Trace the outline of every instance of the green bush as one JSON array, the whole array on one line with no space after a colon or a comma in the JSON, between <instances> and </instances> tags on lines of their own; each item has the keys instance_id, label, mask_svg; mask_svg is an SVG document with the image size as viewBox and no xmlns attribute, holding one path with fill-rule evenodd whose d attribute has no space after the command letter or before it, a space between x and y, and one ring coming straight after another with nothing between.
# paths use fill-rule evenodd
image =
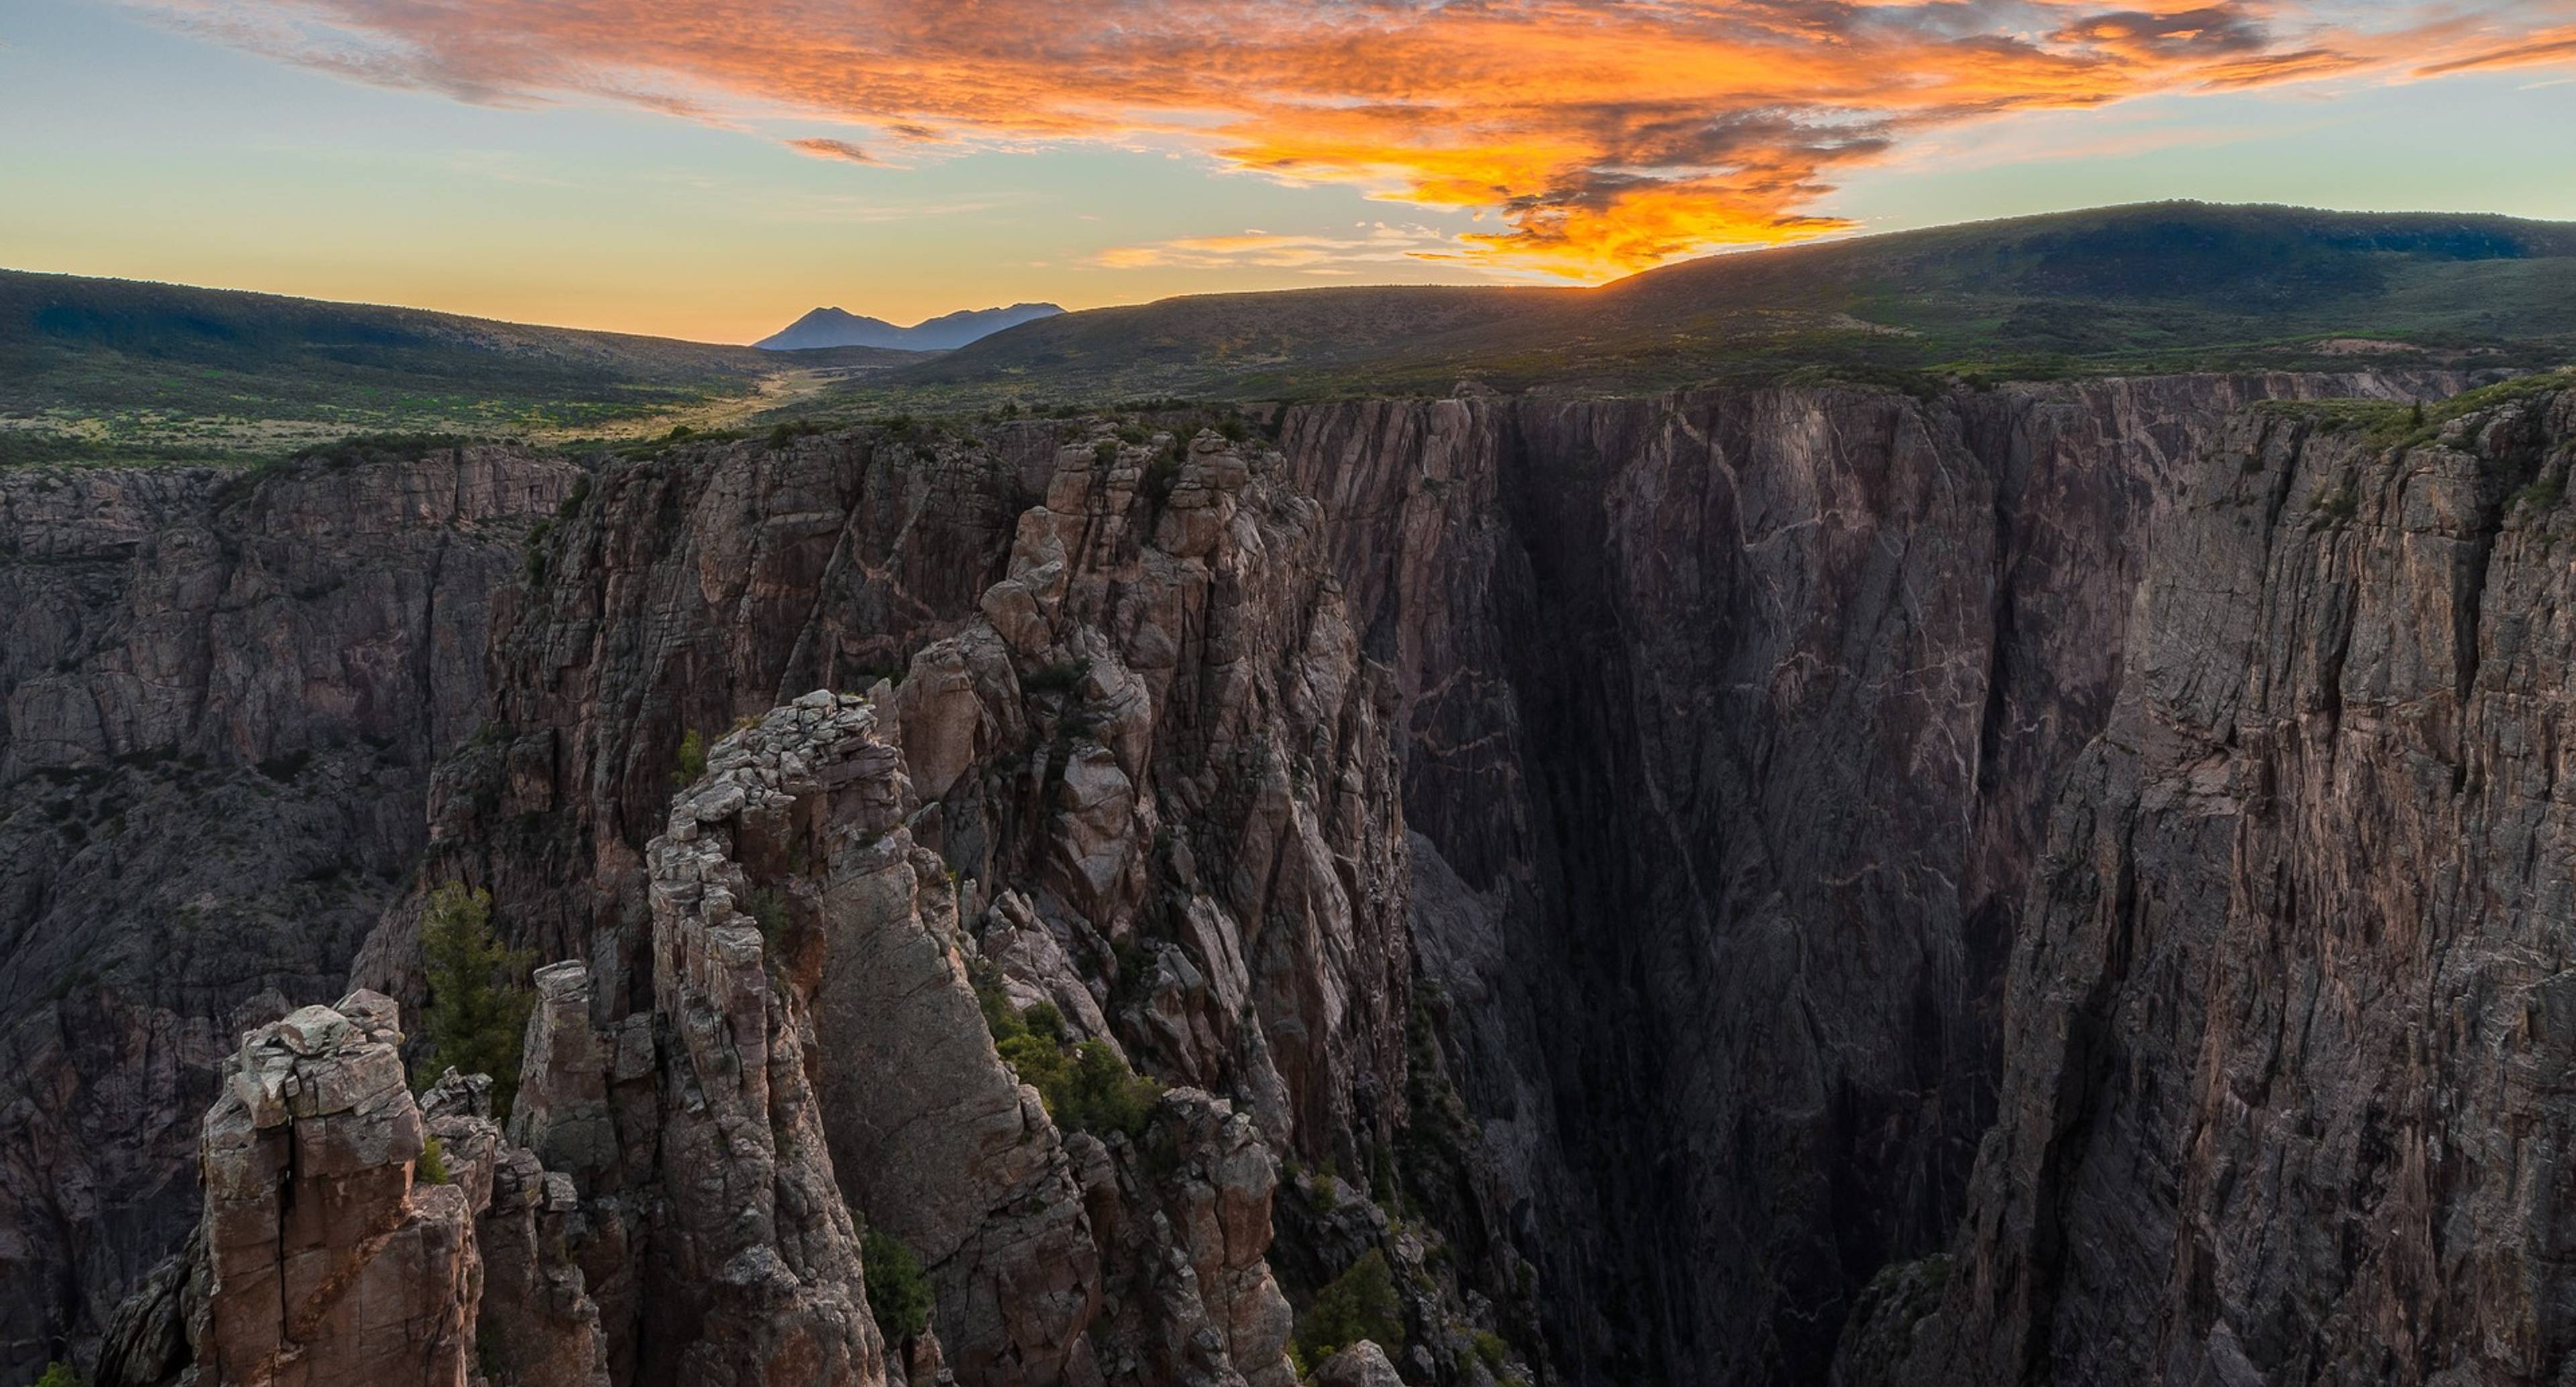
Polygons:
<instances>
[{"instance_id":1,"label":"green bush","mask_svg":"<svg viewBox=\"0 0 2576 1387\"><path fill-rule=\"evenodd\" d=\"M916 1254L899 1239L872 1228L864 1234L862 1250L866 1295L881 1333L890 1344L917 1337L927 1329L934 1302L929 1279Z\"/></svg>"},{"instance_id":2,"label":"green bush","mask_svg":"<svg viewBox=\"0 0 2576 1387\"><path fill-rule=\"evenodd\" d=\"M676 783L684 786L695 781L704 774L707 766L706 741L702 733L692 729L685 733L678 749L677 765L672 777Z\"/></svg>"},{"instance_id":3,"label":"green bush","mask_svg":"<svg viewBox=\"0 0 2576 1387\"><path fill-rule=\"evenodd\" d=\"M1060 1012L1050 1003L1038 1003L1022 1011L1013 1008L994 977L978 978L977 998L998 1053L1023 1082L1037 1089L1052 1120L1063 1130L1105 1134L1114 1130L1134 1138L1141 1135L1161 1090L1158 1084L1131 1071L1112 1046L1096 1038L1068 1048Z\"/></svg>"},{"instance_id":4,"label":"green bush","mask_svg":"<svg viewBox=\"0 0 2576 1387\"><path fill-rule=\"evenodd\" d=\"M1296 1325L1296 1343L1307 1361L1317 1363L1363 1339L1372 1340L1393 1357L1399 1357L1405 1335L1390 1267L1382 1251L1372 1248L1339 1276L1319 1290Z\"/></svg>"},{"instance_id":5,"label":"green bush","mask_svg":"<svg viewBox=\"0 0 2576 1387\"><path fill-rule=\"evenodd\" d=\"M821 430L813 421L806 420L780 423L773 427L766 439L766 446L771 451L782 451L792 446L796 440L818 434Z\"/></svg>"},{"instance_id":6,"label":"green bush","mask_svg":"<svg viewBox=\"0 0 2576 1387\"><path fill-rule=\"evenodd\" d=\"M533 965L533 954L504 947L494 934L490 918L490 894L451 881L432 892L421 919L420 938L429 996L422 1018L430 1046L416 1077L423 1088L447 1068L491 1076L495 1119L507 1119L518 1082L524 1029L534 998L526 979Z\"/></svg>"},{"instance_id":7,"label":"green bush","mask_svg":"<svg viewBox=\"0 0 2576 1387\"><path fill-rule=\"evenodd\" d=\"M1494 1377L1500 1378L1507 1369L1510 1353L1509 1345L1501 1336L1490 1331L1478 1331L1473 1337L1473 1350L1477 1358Z\"/></svg>"},{"instance_id":8,"label":"green bush","mask_svg":"<svg viewBox=\"0 0 2576 1387\"><path fill-rule=\"evenodd\" d=\"M1134 1074L1111 1046L1100 1040L1087 1040L1077 1047L1065 1087L1054 1095L1040 1088L1057 1123L1072 1130L1099 1133L1119 1131L1133 1138L1140 1135L1162 1090L1150 1080Z\"/></svg>"},{"instance_id":9,"label":"green bush","mask_svg":"<svg viewBox=\"0 0 2576 1387\"><path fill-rule=\"evenodd\" d=\"M452 1181L444 1160L443 1144L433 1135L425 1138L423 1148L416 1164L416 1173L420 1181L432 1184L446 1184Z\"/></svg>"},{"instance_id":10,"label":"green bush","mask_svg":"<svg viewBox=\"0 0 2576 1387\"><path fill-rule=\"evenodd\" d=\"M83 1387L82 1379L71 1365L58 1361L48 1363L44 1372L33 1382L32 1387Z\"/></svg>"}]
</instances>

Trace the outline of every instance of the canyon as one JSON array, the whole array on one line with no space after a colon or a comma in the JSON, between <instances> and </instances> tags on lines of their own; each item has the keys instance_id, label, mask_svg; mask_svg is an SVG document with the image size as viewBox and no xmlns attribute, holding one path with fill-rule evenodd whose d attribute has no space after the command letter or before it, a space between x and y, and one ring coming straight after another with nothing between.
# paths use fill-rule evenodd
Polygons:
<instances>
[{"instance_id":1,"label":"canyon","mask_svg":"<svg viewBox=\"0 0 2576 1387\"><path fill-rule=\"evenodd\" d=\"M0 1380L74 1360L98 1383L382 1380L617 1383L1502 1383L2552 1381L2575 1343L2558 1208L2570 832L2557 808L2576 389L2432 371L2158 376L1910 392L1828 382L1587 400L1494 394L798 432L613 458L483 444L232 469L70 469L0 473L0 1115ZM447 882L488 891L493 922L536 966L526 1063L505 1114L485 1076L417 1074L424 910ZM1308 1363L1317 1304L1374 1256L1393 1299L1384 1343ZM869 1294L871 1234L917 1253L932 1294L925 1325L889 1334ZM1060 1059L1101 1085L1077 1103L1037 1069Z\"/></svg>"}]
</instances>

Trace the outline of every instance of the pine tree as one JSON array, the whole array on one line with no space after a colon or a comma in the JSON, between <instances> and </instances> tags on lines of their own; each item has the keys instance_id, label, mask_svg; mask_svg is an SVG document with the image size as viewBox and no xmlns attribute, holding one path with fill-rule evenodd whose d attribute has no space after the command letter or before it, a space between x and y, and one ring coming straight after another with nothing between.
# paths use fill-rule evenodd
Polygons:
<instances>
[{"instance_id":1,"label":"pine tree","mask_svg":"<svg viewBox=\"0 0 2576 1387\"><path fill-rule=\"evenodd\" d=\"M420 937L429 994L423 1022L430 1048L415 1079L424 1088L448 1068L491 1076L495 1118L506 1119L517 1087L525 1027L534 996L525 980L533 965L533 954L504 947L492 930L489 892L450 882L433 891L423 912Z\"/></svg>"}]
</instances>

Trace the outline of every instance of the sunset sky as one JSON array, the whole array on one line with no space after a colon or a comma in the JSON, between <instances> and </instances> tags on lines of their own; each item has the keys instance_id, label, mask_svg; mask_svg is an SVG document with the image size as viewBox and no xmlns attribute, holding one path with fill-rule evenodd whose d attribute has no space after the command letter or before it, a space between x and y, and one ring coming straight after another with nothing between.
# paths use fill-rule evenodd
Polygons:
<instances>
[{"instance_id":1,"label":"sunset sky","mask_svg":"<svg viewBox=\"0 0 2576 1387\"><path fill-rule=\"evenodd\" d=\"M2046 0L1196 0L779 0L7 0L0 21L0 265L418 305L523 320L740 342L824 302L897 320L1035 298L1081 307L1201 291L1400 281L1590 283L1684 256L1788 240L2167 197L2576 218L2576 0L2257 0L2228 4Z\"/></svg>"}]
</instances>

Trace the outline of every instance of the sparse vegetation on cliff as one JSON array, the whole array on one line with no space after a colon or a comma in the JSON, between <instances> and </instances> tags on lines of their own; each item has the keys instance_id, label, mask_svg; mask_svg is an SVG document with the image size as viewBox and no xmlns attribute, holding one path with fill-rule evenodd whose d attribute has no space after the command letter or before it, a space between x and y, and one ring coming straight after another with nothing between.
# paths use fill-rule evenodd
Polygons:
<instances>
[{"instance_id":1,"label":"sparse vegetation on cliff","mask_svg":"<svg viewBox=\"0 0 2576 1387\"><path fill-rule=\"evenodd\" d=\"M452 1180L444 1159L443 1143L434 1134L424 1139L423 1147L415 1168L418 1181L431 1184L446 1184Z\"/></svg>"},{"instance_id":2,"label":"sparse vegetation on cliff","mask_svg":"<svg viewBox=\"0 0 2576 1387\"><path fill-rule=\"evenodd\" d=\"M1037 1003L1024 1011L1014 1008L995 980L979 977L976 993L998 1054L1025 1083L1037 1088L1052 1120L1063 1130L1095 1133L1122 1132L1133 1138L1141 1133L1161 1088L1157 1083L1132 1072L1113 1046L1094 1038L1069 1047L1060 1011L1049 1003Z\"/></svg>"},{"instance_id":3,"label":"sparse vegetation on cliff","mask_svg":"<svg viewBox=\"0 0 2576 1387\"><path fill-rule=\"evenodd\" d=\"M2309 420L2323 433L2363 433L2373 446L2384 448L2416 447L2436 441L2450 423L2502 405L2576 388L2576 371L2564 370L2520 376L2430 403L2361 399L2294 400L2263 401L2254 408L2271 416Z\"/></svg>"},{"instance_id":4,"label":"sparse vegetation on cliff","mask_svg":"<svg viewBox=\"0 0 2576 1387\"><path fill-rule=\"evenodd\" d=\"M491 925L490 892L450 882L434 890L424 909L419 934L429 994L422 1021L430 1046L414 1078L424 1088L448 1068L491 1076L494 1117L506 1120L517 1089L524 1029L534 998L526 979L535 959L530 952L505 947Z\"/></svg>"},{"instance_id":5,"label":"sparse vegetation on cliff","mask_svg":"<svg viewBox=\"0 0 2576 1387\"><path fill-rule=\"evenodd\" d=\"M1372 1248L1332 1281L1320 1288L1296 1324L1295 1344L1305 1362L1318 1363L1362 1339L1374 1341L1392 1357L1399 1354L1406 1338L1390 1266L1382 1251Z\"/></svg>"},{"instance_id":6,"label":"sparse vegetation on cliff","mask_svg":"<svg viewBox=\"0 0 2576 1387\"><path fill-rule=\"evenodd\" d=\"M704 774L707 766L706 741L702 733L692 729L684 734L678 749L676 766L673 775L674 784L685 786L693 782Z\"/></svg>"},{"instance_id":7,"label":"sparse vegetation on cliff","mask_svg":"<svg viewBox=\"0 0 2576 1387\"><path fill-rule=\"evenodd\" d=\"M927 1329L934 1304L929 1277L913 1250L898 1238L872 1227L865 1231L862 1244L865 1289L872 1313L881 1333L890 1344L917 1337Z\"/></svg>"}]
</instances>

